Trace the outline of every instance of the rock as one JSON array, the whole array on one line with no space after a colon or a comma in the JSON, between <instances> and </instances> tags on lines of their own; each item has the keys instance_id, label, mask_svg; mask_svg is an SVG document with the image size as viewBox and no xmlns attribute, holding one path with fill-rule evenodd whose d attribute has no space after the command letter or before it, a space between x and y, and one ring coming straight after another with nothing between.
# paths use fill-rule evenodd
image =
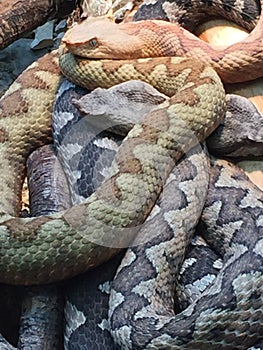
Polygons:
<instances>
[{"instance_id":1,"label":"rock","mask_svg":"<svg viewBox=\"0 0 263 350\"><path fill-rule=\"evenodd\" d=\"M0 52L0 96L3 94L19 74L28 66L33 62L49 51L45 49L35 51L31 51L31 45L32 39L27 39L23 38L16 41Z\"/></svg>"},{"instance_id":2,"label":"rock","mask_svg":"<svg viewBox=\"0 0 263 350\"><path fill-rule=\"evenodd\" d=\"M54 21L54 20L46 22L44 25L38 27L35 31L35 38L32 42L31 45L31 49L34 50L38 50L43 48L52 47L54 43L53 39Z\"/></svg>"}]
</instances>

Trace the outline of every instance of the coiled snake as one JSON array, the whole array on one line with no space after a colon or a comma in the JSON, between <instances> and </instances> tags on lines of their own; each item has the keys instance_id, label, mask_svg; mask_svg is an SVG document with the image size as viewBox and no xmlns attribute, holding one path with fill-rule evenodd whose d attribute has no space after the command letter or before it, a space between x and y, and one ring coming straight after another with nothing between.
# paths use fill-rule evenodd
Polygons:
<instances>
[{"instance_id":1,"label":"coiled snake","mask_svg":"<svg viewBox=\"0 0 263 350\"><path fill-rule=\"evenodd\" d=\"M121 247L128 246L138 229L150 211L174 162L192 146L202 140L216 128L224 113L224 91L220 80L214 70L202 63L197 60L192 69L185 67L193 61L187 58L156 58L151 67L171 67L173 72L169 80L166 73L155 81L167 87L167 95L174 95L167 106L149 114L145 122L145 127L138 125L131 130L116 156L111 178L85 202L62 213L53 216L27 219L13 218L18 206L18 198L14 194L19 193L21 180L15 174L23 174L24 157L49 134L51 98L56 90L59 80L57 63L52 56L48 65L44 59L27 71L13 86L2 99L1 151L3 175L1 205L2 218L1 229L1 250L0 269L3 282L24 284L49 282L77 274L108 259ZM86 87L95 88L105 79L105 71L101 76L98 67L105 69L106 61L85 61L85 67L91 69L89 76L94 76L94 82ZM32 87L21 91L22 102L17 107L17 100L21 79L26 86L31 83ZM115 84L113 77L116 73L116 66L107 72L111 84ZM125 71L126 79L130 80L134 76ZM15 122L15 115L19 113L19 123ZM36 88L31 78L35 74ZM123 64L115 60L112 64ZM169 114L178 116L170 119ZM206 92L207 88L209 92L209 100ZM99 24L94 22L95 29ZM174 137L175 130L178 135Z\"/></svg>"},{"instance_id":2,"label":"coiled snake","mask_svg":"<svg viewBox=\"0 0 263 350\"><path fill-rule=\"evenodd\" d=\"M262 75L262 16L255 30L247 39L222 51L214 51L177 26L155 21L121 25L124 29L107 21L100 22L91 20L88 29L92 32L85 49L92 48L87 57L96 59L79 59L68 53L62 55L60 61L63 73L79 83L79 75L81 79L81 85L91 89L97 86L108 86L124 80L141 79L149 82L171 97L167 103L146 116L142 124L136 124L124 141L117 154L111 172L111 177L85 202L62 213L47 217L24 219L13 217L19 212L19 200L26 156L36 147L50 139L51 108L60 78L57 53L50 54L31 66L10 88L1 100L0 110L1 124L1 136L0 155L2 162L0 241L1 239L0 261L1 281L6 283L29 284L49 282L75 275L101 263L115 254L121 248L129 245L152 208L172 168L182 154L199 142L204 140L218 125L224 113L224 91L220 80L211 65L225 82L247 80L246 73L252 79ZM121 38L121 52L126 51L128 58L143 58L136 61L123 59L122 53L109 60L115 41L94 36L98 29L105 25L112 29L111 36L117 30L117 38ZM144 58L151 54L157 40L160 51L155 51L154 56L181 55L205 59L206 63L192 58ZM262 279L261 274L254 276L255 284L260 284ZM178 39L173 39L169 33L174 29ZM123 45L128 38L132 38L132 45ZM147 45L141 50L141 40L146 40ZM258 256L262 257L262 249L257 249ZM74 43L68 42L68 48L75 47ZM182 344L182 340L178 340L178 346ZM157 348L161 348L157 340ZM130 29L132 34L126 34Z\"/></svg>"}]
</instances>

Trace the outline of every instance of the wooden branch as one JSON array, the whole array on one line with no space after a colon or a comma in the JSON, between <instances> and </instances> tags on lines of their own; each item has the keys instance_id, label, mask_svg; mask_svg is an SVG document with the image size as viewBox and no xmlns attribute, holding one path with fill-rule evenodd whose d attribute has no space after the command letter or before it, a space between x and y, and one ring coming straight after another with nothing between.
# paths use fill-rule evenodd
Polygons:
<instances>
[{"instance_id":1,"label":"wooden branch","mask_svg":"<svg viewBox=\"0 0 263 350\"><path fill-rule=\"evenodd\" d=\"M63 12L65 12L63 7L67 8L68 13L73 10L74 0L7 0L9 1L0 1L0 49L4 48L23 34L30 31L43 24L49 18L54 16L59 12L59 8L63 8Z\"/></svg>"}]
</instances>

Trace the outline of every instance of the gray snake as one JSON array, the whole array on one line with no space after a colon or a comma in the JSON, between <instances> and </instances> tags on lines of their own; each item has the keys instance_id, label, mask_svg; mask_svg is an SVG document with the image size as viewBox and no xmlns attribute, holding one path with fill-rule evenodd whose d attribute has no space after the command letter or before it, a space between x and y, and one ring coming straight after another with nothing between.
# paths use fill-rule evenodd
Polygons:
<instances>
[{"instance_id":1,"label":"gray snake","mask_svg":"<svg viewBox=\"0 0 263 350\"><path fill-rule=\"evenodd\" d=\"M122 345L121 348L147 348L146 344L148 343L149 348L155 348L153 345L160 332L160 337L163 338L163 329L167 329L168 325L161 327L162 318L158 315L150 314L155 320L159 320L157 329L148 328L147 324L147 313L142 305L148 305L150 311L158 312L157 305L161 302L155 301L158 294L163 295L162 306L164 310L163 318L167 317L170 319L169 328L170 339L168 348L177 348L175 344L180 341L174 335L175 330L181 329L180 334L183 338L182 342L185 348L202 348L200 344L195 338L193 339L192 331L186 332L184 323L179 327L178 319L185 317L185 323L188 319L190 313L193 313L192 318L196 320L196 324L202 323L202 315L199 314L208 307L211 312L219 313L218 319L215 318L213 322L207 322L216 328L224 318L225 322L223 329L228 329L232 325L232 321L226 320L223 316L230 317L229 310L221 305L217 298L211 298L211 304L207 305L208 299L204 296L198 298L195 302L197 306L193 310L193 303L185 312L187 316L184 316L184 312L176 316L173 321L171 314L173 309L173 290L174 286L173 282L174 274L173 269L177 269L180 265L180 257L174 257L175 261L167 252L164 256L170 256L168 261L162 260L159 270L156 265L159 260L150 252L155 246L158 252L165 243L165 236L171 238L167 243L167 251L171 245L171 240L173 236L170 226L170 221L166 223L165 216L160 209L155 208L156 215L146 222L146 224L140 234L152 235L155 230L154 238L146 239L147 243L129 249L119 269L119 271L112 286L112 291L113 299L110 303L110 311L113 333L117 339L117 343ZM231 167L226 162L221 164L219 163L214 166L214 171L218 174L222 173L222 186L215 176L211 179L210 190L211 195L214 199L218 197L218 201L222 202L222 208L233 206L236 210L231 218L229 214L230 210L228 209L224 212L217 215L221 221L217 225L216 230L224 230L216 243L210 243L217 251L221 256L226 254L223 250L218 249L225 236L229 231L228 225L224 226L221 220L229 220L235 225L235 217L244 217L244 226L248 220L253 220L255 226L261 213L260 204L257 204L258 215L253 219L249 219L251 211L247 213L253 200L248 199L245 207L233 203L229 204L228 193L225 189L225 185L233 189L232 193L233 201L239 201L238 192L241 199L249 193L249 198L256 197L262 198L261 192L247 180L240 170ZM169 185L164 190L162 198L166 206L162 209L164 213L170 212L167 205L175 210L174 205L178 207L177 211L181 211L186 204L191 205L195 205L196 202L191 195L196 194L196 188L200 187L201 192L205 189L197 182L206 180L202 176L203 172L199 168L203 163L199 160L197 155L193 156L188 155L188 159L183 161L178 168L176 167ZM225 348L232 347L234 343L237 348L246 349L250 345L255 344L261 337L259 327L255 332L256 334L244 342L241 347L238 347L239 340L243 335L238 333L240 328L245 327L248 334L251 326L243 324L241 320L240 323L236 323L235 334L234 338L225 336L225 343L221 342L220 348ZM232 283L232 278L237 277L240 272L236 267L231 273L231 278L227 279L221 287L219 287L217 292L225 298L239 298L241 291L237 291L229 290L227 285ZM99 111L99 106L96 110L96 101L100 101L99 95L102 95L101 100L105 102L108 99L100 91L96 96L96 90L91 96L87 95L86 102L86 109L90 108L90 110ZM232 267L236 260L241 264L243 271L249 271L249 261L253 261L255 253L250 249L245 256L234 257ZM206 346L212 344L216 346L207 335L209 334L205 328L204 334L199 334L201 342L207 342ZM205 208L203 219L209 226L209 220L213 219L214 213L214 209L207 213ZM194 225L194 222L188 221L186 216L183 225L178 224L182 231L190 232L186 228L188 223ZM132 310L140 310L141 308L142 312L141 321L139 322ZM156 292L163 287L170 286L171 292L167 294L166 288L162 293L159 291L156 296ZM232 269L226 264L218 278L219 280L224 274L224 270ZM167 311L168 295L170 295L171 301L170 312ZM251 316L254 312L252 307L256 307L252 301L250 304L252 308L247 314ZM246 302L245 305L238 305L234 309L235 316L238 308L247 307ZM236 172L236 175L228 179L228 171ZM222 193L219 197L219 191L217 188L217 183L223 187ZM160 236L156 233L156 226L160 227L160 222L162 227L160 231ZM157 268L160 281L155 281L156 270ZM143 287L144 283L148 283L147 290L147 294ZM143 327L143 338L136 332L140 332ZM211 204L207 198L206 206L210 208ZM132 90L132 84L130 84L130 90L127 85L127 93ZM176 180L178 177L181 181L181 185L177 184ZM259 303L262 302L260 292L258 296ZM174 197L178 198L175 204L171 198ZM106 108L102 103L102 111L105 112ZM261 284L261 276L258 280L259 288ZM130 326L130 335L128 338L127 331ZM80 129L84 130L85 128L82 122ZM153 293L151 301L149 298L149 293ZM120 96L116 96L116 100L120 101L121 92ZM163 280L166 275L170 282ZM212 237L215 237L216 232L211 232ZM123 328L125 333L122 337L121 329ZM114 96L109 94L111 102ZM247 264L246 260L250 255L251 257ZM198 327L195 335L198 339ZM91 346L89 338L87 338L87 343ZM64 112L66 119L69 113ZM125 89L123 88L122 94L125 95ZM200 180L194 178L199 175ZM105 266L100 273L104 273ZM193 341L197 341L197 345L195 346ZM194 157L197 157L197 162L194 161ZM255 268L260 271L259 265ZM86 298L90 299L89 292ZM146 96L144 93L144 99L146 103ZM125 310L130 310L128 315ZM228 340L231 345L226 345ZM57 114L61 117L61 111ZM205 157L202 153L199 157ZM161 198L157 206L162 202ZM228 261L228 255L224 258ZM234 307L234 303L234 299L231 306ZM222 331L219 338L222 339ZM89 115L88 120L93 117ZM68 101L68 96L64 98ZM76 145L76 150L80 147ZM235 186L235 181L239 184ZM151 302L155 305L151 307ZM253 288L249 289L252 293ZM259 315L258 310L255 314ZM65 119L62 124L65 125ZM200 193L198 199L200 202ZM252 231L256 229L253 226ZM86 325L90 324L88 320ZM259 255L259 263L261 258ZM168 270L170 273L164 272ZM206 292L210 295L210 291ZM116 302L116 294L118 297ZM83 339L83 335L79 340ZM122 343L119 341L121 337ZM123 345L129 343L131 345ZM159 344L156 348L160 348ZM231 103L228 107L231 108ZM121 111L121 108L116 109ZM240 313L244 312L239 310Z\"/></svg>"},{"instance_id":2,"label":"gray snake","mask_svg":"<svg viewBox=\"0 0 263 350\"><path fill-rule=\"evenodd\" d=\"M82 247L87 246L90 248L90 243L86 241L82 234L87 228L85 225L94 225L94 215L100 207L96 206L99 200L107 201L111 202L112 199L104 196L115 182L115 177L112 182L108 181L108 186L104 184L99 192L84 204L79 206L78 209L74 208L68 211L65 216L61 216L55 215L49 218L34 219L26 220L10 218L10 214L13 214L15 210L7 204L10 194L7 194L3 203L2 208L3 213L9 213L3 216L8 219L2 223L1 244L2 242L1 253L3 257L9 254L11 260L1 268L6 282L27 283L32 282L33 271L40 271L37 275L37 282L42 282L47 281L47 278L65 278L69 272L74 274L83 271L83 267L79 266L72 268L72 260L68 262L68 266L65 266L63 273L60 272L55 275L56 266L59 266L62 261L58 258L59 261L55 261L51 259L58 248L61 254L64 250L63 245L69 247L71 243L71 238L66 238L64 243L61 235L62 231L69 231L69 236L74 235L74 239L77 237L82 243L81 254L86 255L87 251ZM181 154L181 151L173 148L174 136L169 134L170 131L174 129L173 121L168 119L167 122L171 123L168 128L163 124L160 125L160 123L158 119L160 115L164 118L166 114L166 108L164 109L150 114L144 123L145 130L141 126L137 126L128 137L128 147L125 142L121 148L119 161L118 165L121 165L122 170L124 169L128 177L132 172L133 174L135 164L138 172L138 168L143 176L145 170L146 180L150 173L152 178L153 173L156 176L158 192L161 190L163 181L160 182L158 178L159 174L156 173L156 169L160 167L159 160L155 159L157 149L162 160L162 161L167 160L171 157L173 161ZM28 144L26 139L28 135L22 133L22 137L12 121L12 116L16 114L16 110L12 111L13 115L9 113L10 105L8 99L16 97L20 91L21 87L20 83L26 84L22 77L18 81L2 100L2 111L4 111L4 118L7 123L2 128L3 152L4 158L7 162L2 165L8 169L15 159L18 165L15 169L15 171L20 171L22 169L23 159L28 152L32 149L31 147L40 142L43 137L39 135ZM148 141L154 139L157 145L156 149L152 153L152 158L143 171L137 163L136 159L131 162L126 162L127 152L130 146L136 144L137 140L139 134L143 136L144 141L147 145ZM154 192L149 191L149 198L144 198L143 205L144 211L139 215L140 219L139 222L137 216L134 222L133 205L136 204L140 209L142 202L138 204L136 198L131 204L131 214L130 221L124 224L124 228L134 224L142 223L146 215L150 210L151 206L148 202L150 198L153 203L157 197L156 189ZM188 73L186 79L190 87L183 98L184 88L182 88L181 94L170 100L171 106L177 105L178 107L182 102L185 104L189 96L193 97L196 103L199 98L202 99L202 87L199 96L198 93L198 87L194 87L192 91L191 84L195 82L187 79L192 75ZM81 210L86 216L86 211L87 203L91 203L88 207L91 212L94 204L94 208L92 214L89 218L88 224L84 222L85 228L80 235L76 230L74 219L74 215ZM62 247L56 245L51 247L42 244L39 239L43 233L46 238L46 231L49 231L52 227L50 223L59 230L57 237L57 241L62 242ZM45 71L46 63L44 59L40 65L31 67L31 73L34 72L35 76L43 82L41 89L46 89L51 86L48 74L44 73L42 75L38 73L40 70ZM197 64L194 70L195 70L194 76L202 72L206 72L203 79L203 83L212 87L217 79L209 69L204 67L202 64ZM195 130L200 135L200 139L203 140L207 135L218 123L218 121L213 127L209 121L204 123L208 129L207 133L197 124L193 124ZM16 275L15 279L10 280L10 275L14 268L17 268L19 252L23 255L32 246L30 255L23 259L23 263L20 262L19 271ZM22 102L19 106L23 107L21 112L28 116L28 111L32 110L31 101L26 106L27 100L32 100L32 96L25 94ZM90 266L102 262L106 257L97 261L99 251L92 245L91 253L96 257L96 262L91 262ZM183 140L190 136L183 123L180 127L180 133L179 133ZM131 192L128 187L127 191L122 194L129 202L123 204L123 208L126 208L130 201ZM219 109L221 109L222 102L219 100L216 105L212 107L212 115L215 115ZM31 124L32 120L28 120L27 124L29 127L29 133L33 136L34 129L34 125ZM165 167L161 169L161 177L168 177L168 170L165 163ZM37 252L32 245L32 241L42 249L42 255ZM22 151L18 152L16 146L12 152L11 148L17 140L18 136L18 144L21 150ZM183 66L187 60L183 59L181 60L166 60L165 62L171 61L174 62L181 62ZM111 214L105 216L106 224L112 220ZM12 193L13 191L12 186L17 189L17 184L12 185L12 180L8 185ZM120 189L116 188L113 187L118 199ZM147 181L151 188L155 188L154 184L148 179ZM223 93L219 91L217 86L214 91L215 95ZM46 265L51 263L51 271L47 272ZM114 225L118 224L118 214L113 221ZM82 223L77 222L77 228L83 229ZM156 120L156 127L150 126L148 125ZM57 75L56 65L55 63L54 66L53 74ZM56 87L57 81L55 78L55 82L49 92ZM8 125L9 119L11 120L10 125L14 130L9 129ZM17 200L12 198L10 202L16 204ZM84 261L78 253L78 261ZM37 90L40 87L38 82L34 88ZM110 209L110 213L115 213L115 208ZM91 237L91 240L96 242L97 237ZM19 275L23 277L23 281L19 282ZM118 171L115 165L115 175L119 174ZM85 269L87 268L87 259L85 259ZM160 60L158 64L163 64L164 60ZM168 110L175 112L172 106L170 110L168 106ZM117 245L123 245L123 242L117 242ZM99 220L102 220L102 215L98 215ZM10 239L7 239L7 234L10 233ZM31 258L35 253L36 260ZM48 131L44 131L44 135L50 133ZM147 159L149 155L149 146L147 152ZM10 148L6 147L6 143L9 143ZM145 190L145 186L143 184L141 188ZM138 147L139 150L143 150L144 145L142 148ZM24 123L23 117L20 122ZM143 163L146 158L142 157ZM135 143L130 142L132 138ZM165 133L162 129L165 126ZM137 185L132 184L136 189ZM161 132L157 129L161 127ZM69 266L73 272L69 271ZM121 187L123 184L120 179ZM96 221L95 228L97 225L98 221ZM54 62L52 58L50 62ZM22 91L26 93L26 89ZM198 95L198 99L194 95ZM129 177L126 179L134 179ZM181 111L178 108L178 113ZM140 190L135 192L140 193ZM65 261L63 257L63 264ZM140 180L138 184L141 184ZM106 250L104 246L103 250ZM47 102L43 99L45 103ZM108 231L108 226L106 228Z\"/></svg>"}]
</instances>

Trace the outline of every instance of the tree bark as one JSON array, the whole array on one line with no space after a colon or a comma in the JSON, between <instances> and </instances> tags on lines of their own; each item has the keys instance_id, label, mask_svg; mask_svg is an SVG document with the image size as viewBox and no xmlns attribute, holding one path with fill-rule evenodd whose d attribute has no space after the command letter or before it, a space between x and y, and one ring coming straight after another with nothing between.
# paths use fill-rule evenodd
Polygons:
<instances>
[{"instance_id":1,"label":"tree bark","mask_svg":"<svg viewBox=\"0 0 263 350\"><path fill-rule=\"evenodd\" d=\"M41 25L48 19L55 16L61 12L64 15L68 14L74 9L74 0L11 0L3 1L5 0L0 0L0 49L4 48L23 34L32 30Z\"/></svg>"}]
</instances>

